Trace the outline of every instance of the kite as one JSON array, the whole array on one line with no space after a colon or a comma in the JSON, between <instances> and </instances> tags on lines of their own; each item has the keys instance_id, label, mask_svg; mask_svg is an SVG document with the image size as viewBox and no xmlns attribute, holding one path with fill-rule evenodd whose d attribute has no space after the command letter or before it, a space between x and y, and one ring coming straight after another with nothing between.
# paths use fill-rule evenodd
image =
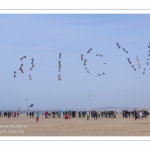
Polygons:
<instances>
[{"instance_id":1,"label":"kite","mask_svg":"<svg viewBox=\"0 0 150 150\"><path fill-rule=\"evenodd\" d=\"M106 64L106 63L107 62L103 63Z\"/></svg>"},{"instance_id":2,"label":"kite","mask_svg":"<svg viewBox=\"0 0 150 150\"><path fill-rule=\"evenodd\" d=\"M22 67L20 65L19 71L20 70L22 74L23 72Z\"/></svg>"},{"instance_id":3,"label":"kite","mask_svg":"<svg viewBox=\"0 0 150 150\"><path fill-rule=\"evenodd\" d=\"M32 104L27 108L32 107L33 107L34 104Z\"/></svg>"},{"instance_id":4,"label":"kite","mask_svg":"<svg viewBox=\"0 0 150 150\"><path fill-rule=\"evenodd\" d=\"M87 51L87 53L91 53L89 52L93 49L91 48Z\"/></svg>"},{"instance_id":5,"label":"kite","mask_svg":"<svg viewBox=\"0 0 150 150\"><path fill-rule=\"evenodd\" d=\"M87 62L86 58L84 61L84 65L86 65L86 60Z\"/></svg>"},{"instance_id":6,"label":"kite","mask_svg":"<svg viewBox=\"0 0 150 150\"><path fill-rule=\"evenodd\" d=\"M127 53L129 52L124 49L126 48L121 48Z\"/></svg>"},{"instance_id":7,"label":"kite","mask_svg":"<svg viewBox=\"0 0 150 150\"><path fill-rule=\"evenodd\" d=\"M36 64L33 65L32 63L32 67L30 68L30 72L32 70L35 65Z\"/></svg>"},{"instance_id":8,"label":"kite","mask_svg":"<svg viewBox=\"0 0 150 150\"><path fill-rule=\"evenodd\" d=\"M58 72L62 71L61 70L61 65L62 67L60 59L58 62L59 64L58 68L59 68ZM62 75L58 74L58 80L60 81L61 80L60 76ZM59 60L60 58L61 60L61 51L59 54Z\"/></svg>"},{"instance_id":9,"label":"kite","mask_svg":"<svg viewBox=\"0 0 150 150\"><path fill-rule=\"evenodd\" d=\"M32 65L34 62L34 58L30 59L32 60L31 63Z\"/></svg>"},{"instance_id":10,"label":"kite","mask_svg":"<svg viewBox=\"0 0 150 150\"><path fill-rule=\"evenodd\" d=\"M144 68L144 70L142 74L144 75L146 70L146 68Z\"/></svg>"},{"instance_id":11,"label":"kite","mask_svg":"<svg viewBox=\"0 0 150 150\"><path fill-rule=\"evenodd\" d=\"M106 73L103 72L102 74L98 74L98 76L104 75Z\"/></svg>"},{"instance_id":12,"label":"kite","mask_svg":"<svg viewBox=\"0 0 150 150\"><path fill-rule=\"evenodd\" d=\"M90 71L87 71L88 74Z\"/></svg>"},{"instance_id":13,"label":"kite","mask_svg":"<svg viewBox=\"0 0 150 150\"><path fill-rule=\"evenodd\" d=\"M127 59L129 63L130 65L131 63L131 62L129 58L127 58Z\"/></svg>"},{"instance_id":14,"label":"kite","mask_svg":"<svg viewBox=\"0 0 150 150\"><path fill-rule=\"evenodd\" d=\"M149 60L146 64L149 65L149 63L150 59L146 59Z\"/></svg>"},{"instance_id":15,"label":"kite","mask_svg":"<svg viewBox=\"0 0 150 150\"><path fill-rule=\"evenodd\" d=\"M59 54L59 59L61 59L61 51Z\"/></svg>"},{"instance_id":16,"label":"kite","mask_svg":"<svg viewBox=\"0 0 150 150\"><path fill-rule=\"evenodd\" d=\"M58 80L60 81L61 80L60 76L62 75L58 74Z\"/></svg>"},{"instance_id":17,"label":"kite","mask_svg":"<svg viewBox=\"0 0 150 150\"><path fill-rule=\"evenodd\" d=\"M15 74L18 72L14 71L14 78L17 76Z\"/></svg>"},{"instance_id":18,"label":"kite","mask_svg":"<svg viewBox=\"0 0 150 150\"><path fill-rule=\"evenodd\" d=\"M116 43L119 49L121 48L119 45L119 43Z\"/></svg>"},{"instance_id":19,"label":"kite","mask_svg":"<svg viewBox=\"0 0 150 150\"><path fill-rule=\"evenodd\" d=\"M140 63L138 57L139 56L136 56L139 67L140 69Z\"/></svg>"},{"instance_id":20,"label":"kite","mask_svg":"<svg viewBox=\"0 0 150 150\"><path fill-rule=\"evenodd\" d=\"M22 73L24 73L22 69L23 64L22 63L19 69L21 72Z\"/></svg>"},{"instance_id":21,"label":"kite","mask_svg":"<svg viewBox=\"0 0 150 150\"><path fill-rule=\"evenodd\" d=\"M23 59L24 58L28 57L26 56L22 56L24 57L20 58L21 62Z\"/></svg>"},{"instance_id":22,"label":"kite","mask_svg":"<svg viewBox=\"0 0 150 150\"><path fill-rule=\"evenodd\" d=\"M136 67L135 69L133 64L132 67L136 72Z\"/></svg>"},{"instance_id":23,"label":"kite","mask_svg":"<svg viewBox=\"0 0 150 150\"><path fill-rule=\"evenodd\" d=\"M61 70L61 66L58 66L59 70L58 69L59 73Z\"/></svg>"},{"instance_id":24,"label":"kite","mask_svg":"<svg viewBox=\"0 0 150 150\"><path fill-rule=\"evenodd\" d=\"M59 62L59 66L62 66L61 63L60 59L58 62Z\"/></svg>"},{"instance_id":25,"label":"kite","mask_svg":"<svg viewBox=\"0 0 150 150\"><path fill-rule=\"evenodd\" d=\"M87 70L87 67L84 68Z\"/></svg>"},{"instance_id":26,"label":"kite","mask_svg":"<svg viewBox=\"0 0 150 150\"><path fill-rule=\"evenodd\" d=\"M27 97L26 100L28 100Z\"/></svg>"},{"instance_id":27,"label":"kite","mask_svg":"<svg viewBox=\"0 0 150 150\"><path fill-rule=\"evenodd\" d=\"M91 95L93 94L89 95L90 98Z\"/></svg>"},{"instance_id":28,"label":"kite","mask_svg":"<svg viewBox=\"0 0 150 150\"><path fill-rule=\"evenodd\" d=\"M96 54L96 56L100 56L102 57L104 56L100 54Z\"/></svg>"},{"instance_id":29,"label":"kite","mask_svg":"<svg viewBox=\"0 0 150 150\"><path fill-rule=\"evenodd\" d=\"M81 54L81 60L84 60L83 56L85 55Z\"/></svg>"},{"instance_id":30,"label":"kite","mask_svg":"<svg viewBox=\"0 0 150 150\"><path fill-rule=\"evenodd\" d=\"M150 48L150 45L148 45L148 48ZM149 42L149 44L150 44L150 43Z\"/></svg>"},{"instance_id":31,"label":"kite","mask_svg":"<svg viewBox=\"0 0 150 150\"><path fill-rule=\"evenodd\" d=\"M32 80L32 78L30 74L29 75L29 79Z\"/></svg>"}]
</instances>

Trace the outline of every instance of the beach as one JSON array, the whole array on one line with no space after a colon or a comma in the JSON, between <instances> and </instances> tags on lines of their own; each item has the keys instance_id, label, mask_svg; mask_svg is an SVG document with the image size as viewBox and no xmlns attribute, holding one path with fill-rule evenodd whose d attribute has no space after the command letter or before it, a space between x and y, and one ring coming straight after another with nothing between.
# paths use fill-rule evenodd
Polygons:
<instances>
[{"instance_id":1,"label":"beach","mask_svg":"<svg viewBox=\"0 0 150 150\"><path fill-rule=\"evenodd\" d=\"M99 118L95 121L93 117L88 120L85 118L73 118L69 119L59 118L45 118L44 115L40 116L40 120L37 124L35 118L31 118L28 116L20 116L17 118L0 118L0 136L150 136L150 118L141 120L143 119L134 120L134 118L124 118L120 115L117 116L117 118Z\"/></svg>"}]
</instances>

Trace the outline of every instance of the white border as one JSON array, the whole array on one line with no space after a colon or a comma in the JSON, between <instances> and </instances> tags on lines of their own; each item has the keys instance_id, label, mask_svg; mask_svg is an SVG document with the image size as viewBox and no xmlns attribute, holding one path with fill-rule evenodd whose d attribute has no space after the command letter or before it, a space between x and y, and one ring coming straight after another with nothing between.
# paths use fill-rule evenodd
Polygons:
<instances>
[{"instance_id":1,"label":"white border","mask_svg":"<svg viewBox=\"0 0 150 150\"><path fill-rule=\"evenodd\" d=\"M126 10L128 9L124 10L97 10L99 9L95 10L70 10L71 9L65 10L1 10L0 8L0 14L150 14L150 9L148 10L128 10L130 9Z\"/></svg>"},{"instance_id":2,"label":"white border","mask_svg":"<svg viewBox=\"0 0 150 150\"><path fill-rule=\"evenodd\" d=\"M0 9L148 9L149 7L149 0L143 0L145 1L137 0L116 0L1 0L1 1Z\"/></svg>"},{"instance_id":3,"label":"white border","mask_svg":"<svg viewBox=\"0 0 150 150\"><path fill-rule=\"evenodd\" d=\"M150 137L148 136L141 136L143 137L137 136L23 136L25 137L21 136L4 136L2 137L1 135L0 140L1 141L150 141Z\"/></svg>"},{"instance_id":4,"label":"white border","mask_svg":"<svg viewBox=\"0 0 150 150\"><path fill-rule=\"evenodd\" d=\"M41 2L40 0L24 0L26 1L20 0L3 0L5 1L1 1L0 10L0 14L150 14L149 4L149 0L141 1L137 0L135 1L127 0L123 1L117 0L103 0L105 1L96 0L92 1L88 0L82 0L84 1L78 0L74 1L66 0L56 0L52 1L48 0L45 0ZM0 141L53 141L98 141L150 141L150 137L148 136L96 136L0 136Z\"/></svg>"}]
</instances>

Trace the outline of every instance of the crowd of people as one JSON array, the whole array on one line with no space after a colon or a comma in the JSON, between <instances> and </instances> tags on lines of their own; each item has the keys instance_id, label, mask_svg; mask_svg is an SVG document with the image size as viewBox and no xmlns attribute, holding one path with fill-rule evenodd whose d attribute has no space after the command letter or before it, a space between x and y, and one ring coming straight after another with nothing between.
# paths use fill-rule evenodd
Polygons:
<instances>
[{"instance_id":1,"label":"crowd of people","mask_svg":"<svg viewBox=\"0 0 150 150\"><path fill-rule=\"evenodd\" d=\"M0 112L0 117L6 117L4 118L8 117L10 119L11 117L15 117L13 118L18 117L19 117L19 112L18 111L16 112L12 112L9 111L5 112Z\"/></svg>"},{"instance_id":2,"label":"crowd of people","mask_svg":"<svg viewBox=\"0 0 150 150\"><path fill-rule=\"evenodd\" d=\"M150 113L149 114L148 110L140 109L142 110L122 110L122 114L123 118L129 118L130 120L130 117L135 118L135 120L140 119L146 118L147 120L147 118Z\"/></svg>"},{"instance_id":3,"label":"crowd of people","mask_svg":"<svg viewBox=\"0 0 150 150\"><path fill-rule=\"evenodd\" d=\"M94 118L96 121L96 119L101 117L102 118L117 118L117 111L112 111L114 110L108 111L92 110L93 111L86 110L88 111L72 111L68 110L70 111L62 111L64 112L58 111L54 111L50 112L46 111L43 113L41 114L46 116L44 117L47 118L51 118L49 117L55 118L55 117L59 118L63 117L67 119L72 118L87 118L89 121L89 118Z\"/></svg>"},{"instance_id":4,"label":"crowd of people","mask_svg":"<svg viewBox=\"0 0 150 150\"><path fill-rule=\"evenodd\" d=\"M68 110L70 111L46 111L40 114L45 116L45 118L60 118L62 117L66 119L75 118L87 118L88 121L90 118L94 118L94 120L97 120L99 118L117 118L117 116L118 112L114 110L110 110L104 111L96 110L76 111L72 110L74 111ZM150 113L146 110L122 110L122 112L121 113L123 118L131 118L131 117L136 119L140 119L147 118ZM6 111L8 112L0 112L0 117L10 118L13 117L19 117L20 111L14 112ZM29 116L31 118L36 118L36 122L39 122L40 112L38 111L29 111L31 112L27 112L27 116Z\"/></svg>"}]
</instances>

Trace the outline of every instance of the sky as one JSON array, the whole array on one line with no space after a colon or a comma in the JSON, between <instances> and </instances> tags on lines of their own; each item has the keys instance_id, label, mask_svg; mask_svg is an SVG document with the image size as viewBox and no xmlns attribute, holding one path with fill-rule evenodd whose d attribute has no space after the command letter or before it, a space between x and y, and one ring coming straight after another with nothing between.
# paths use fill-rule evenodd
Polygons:
<instances>
[{"instance_id":1,"label":"sky","mask_svg":"<svg viewBox=\"0 0 150 150\"><path fill-rule=\"evenodd\" d=\"M85 108L87 109L111 106L120 107L150 107L149 99L150 79L150 66L146 64L148 58L149 50L148 45L150 41L150 25L149 14L0 14L0 66L1 72L0 85L0 110L9 109L16 109L20 108L26 110L30 104L34 104L33 109L81 109ZM59 55L60 51L62 55L61 60L62 67L60 73L58 71L58 65ZM135 72L129 63L128 64L127 58L129 58L137 70ZM81 60L81 54L84 54L84 59L88 59L86 65L83 65L83 60ZM30 71L32 57L34 60L35 67ZM24 73L19 72L19 68L22 63L24 64L23 69ZM136 56L138 56L140 62L141 68L138 67ZM61 74L61 81L58 80L58 73ZM24 56L28 57L22 61L19 59ZM120 50L115 43L119 43L121 47ZM104 72L105 72L105 76L97 76ZM91 52L87 53L89 48L93 48ZM124 48L128 51L128 54L121 49ZM144 68L146 68L145 75L142 74ZM90 73L86 72L85 67L87 67ZM103 57L97 56L95 55L100 53ZM29 80L29 73L32 77L32 80ZM14 71L16 71L16 78L14 78Z\"/></svg>"}]
</instances>

